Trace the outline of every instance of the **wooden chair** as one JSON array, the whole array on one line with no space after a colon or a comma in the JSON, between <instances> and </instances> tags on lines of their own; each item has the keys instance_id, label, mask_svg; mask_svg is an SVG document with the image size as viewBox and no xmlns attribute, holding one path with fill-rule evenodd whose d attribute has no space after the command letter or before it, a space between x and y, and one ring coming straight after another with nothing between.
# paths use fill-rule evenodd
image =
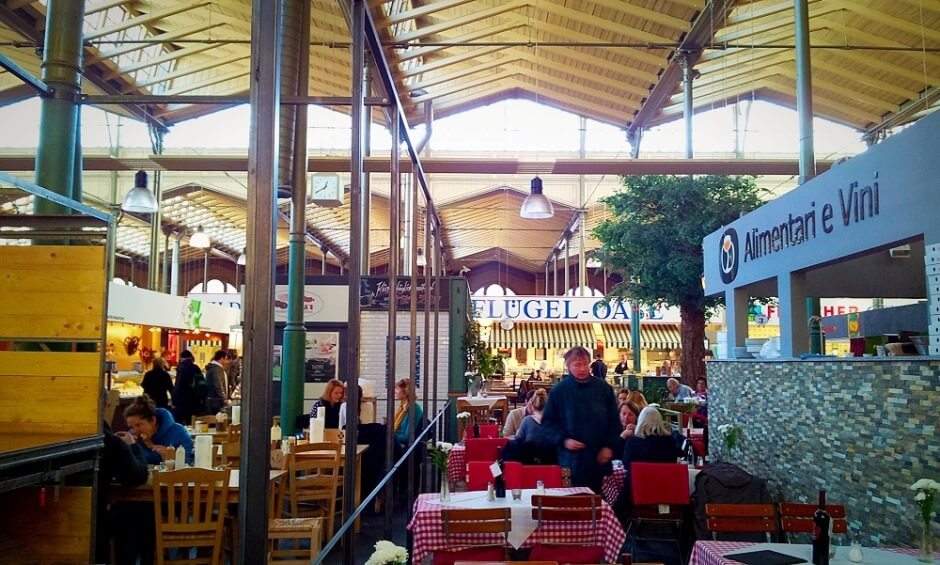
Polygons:
<instances>
[{"instance_id":1,"label":"wooden chair","mask_svg":"<svg viewBox=\"0 0 940 565\"><path fill-rule=\"evenodd\" d=\"M288 490L286 496L292 518L309 517L321 517L326 519L326 534L331 535L334 530L335 516L342 511L337 508L340 462L340 444L325 442L296 446L294 451L287 456L289 474L288 479Z\"/></svg>"},{"instance_id":2,"label":"wooden chair","mask_svg":"<svg viewBox=\"0 0 940 565\"><path fill-rule=\"evenodd\" d=\"M215 415L207 415L203 416L193 416L191 420L191 425L194 426L198 423L204 422L208 424L213 426L217 424L217 419Z\"/></svg>"},{"instance_id":3,"label":"wooden chair","mask_svg":"<svg viewBox=\"0 0 940 565\"><path fill-rule=\"evenodd\" d=\"M326 442L337 443L341 443L344 439L344 431L339 429L324 429L323 434L323 441Z\"/></svg>"},{"instance_id":4,"label":"wooden chair","mask_svg":"<svg viewBox=\"0 0 940 565\"><path fill-rule=\"evenodd\" d=\"M156 535L157 563L161 565L167 562L166 550L170 548L181 548L184 556L180 561L190 564L203 563L213 565L222 563L222 549L223 527L227 509L229 485L229 470L216 471L197 468L188 468L169 472L154 471L153 476L153 486ZM188 559L188 548L212 548L209 556L199 555L194 559Z\"/></svg>"},{"instance_id":5,"label":"wooden chair","mask_svg":"<svg viewBox=\"0 0 940 565\"><path fill-rule=\"evenodd\" d=\"M786 536L787 542L792 543L792 533L813 533L814 525L812 518L819 505L808 503L779 503L781 527ZM844 505L834 505L826 504L826 510L832 520L832 528L834 534L845 534L848 530L846 514Z\"/></svg>"},{"instance_id":6,"label":"wooden chair","mask_svg":"<svg viewBox=\"0 0 940 565\"><path fill-rule=\"evenodd\" d=\"M662 541L666 540L675 542L682 562L686 561L682 544L683 534L684 515L689 503L688 469L685 464L665 463L649 463L633 462L631 466L630 474L631 492L633 505L628 518L627 535L633 534L634 541ZM640 537L640 531L643 525L652 530L664 526L676 530L667 537Z\"/></svg>"},{"instance_id":7,"label":"wooden chair","mask_svg":"<svg viewBox=\"0 0 940 565\"><path fill-rule=\"evenodd\" d=\"M221 459L220 464L225 467L236 469L240 469L240 442L225 442L220 445L221 449Z\"/></svg>"},{"instance_id":8,"label":"wooden chair","mask_svg":"<svg viewBox=\"0 0 940 565\"><path fill-rule=\"evenodd\" d=\"M226 436L225 443L240 443L241 439L241 435L242 429L241 424L229 424L226 428Z\"/></svg>"},{"instance_id":9,"label":"wooden chair","mask_svg":"<svg viewBox=\"0 0 940 565\"><path fill-rule=\"evenodd\" d=\"M458 560L466 561L493 560L499 561L506 559L506 549L508 545L508 534L511 530L511 510L507 508L477 509L456 509L444 508L442 512L442 525L446 549L433 551L432 565L452 565ZM493 543L482 544L476 541L469 543L461 543L459 536L463 534L492 534Z\"/></svg>"},{"instance_id":10,"label":"wooden chair","mask_svg":"<svg viewBox=\"0 0 940 565\"><path fill-rule=\"evenodd\" d=\"M777 528L775 507L771 504L706 504L707 529L712 532L713 540L718 540L717 533L764 533L768 543L772 542L772 534L776 532Z\"/></svg>"},{"instance_id":11,"label":"wooden chair","mask_svg":"<svg viewBox=\"0 0 940 565\"><path fill-rule=\"evenodd\" d=\"M602 498L597 494L564 496L532 495L532 516L538 523L536 532L539 540L534 546L529 558L535 560L555 559L560 563L583 564L599 563L604 560L604 545L598 543L598 523L601 517L603 508ZM565 535L554 538L546 532L552 531L551 522L566 522ZM580 526L573 529L569 526L571 522L581 522Z\"/></svg>"},{"instance_id":12,"label":"wooden chair","mask_svg":"<svg viewBox=\"0 0 940 565\"><path fill-rule=\"evenodd\" d=\"M268 563L277 563L281 565L308 565L315 559L321 548L324 518L282 518L284 494L287 489L287 480L271 481L269 497ZM286 548L281 546L282 540L294 540L294 547ZM301 542L309 544L308 548L303 548Z\"/></svg>"}]
</instances>

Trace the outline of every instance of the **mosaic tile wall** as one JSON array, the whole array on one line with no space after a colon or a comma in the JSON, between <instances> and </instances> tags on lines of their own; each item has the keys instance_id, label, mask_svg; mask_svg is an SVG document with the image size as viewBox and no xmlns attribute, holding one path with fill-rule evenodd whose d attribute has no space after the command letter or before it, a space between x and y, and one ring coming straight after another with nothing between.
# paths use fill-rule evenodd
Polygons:
<instances>
[{"instance_id":1,"label":"mosaic tile wall","mask_svg":"<svg viewBox=\"0 0 940 565\"><path fill-rule=\"evenodd\" d=\"M756 475L767 479L775 500L815 502L820 488L826 488L829 502L845 504L851 528L861 533L863 543L914 547L919 543L919 525L913 493L908 487L920 478L940 479L940 359L920 359L907 361L855 360L765 362L761 361L714 361L708 363L710 444L711 458L719 456L723 443L716 427L724 423L739 423L744 429L744 438L732 461ZM935 536L940 534L940 523L933 521Z\"/></svg>"}]
</instances>

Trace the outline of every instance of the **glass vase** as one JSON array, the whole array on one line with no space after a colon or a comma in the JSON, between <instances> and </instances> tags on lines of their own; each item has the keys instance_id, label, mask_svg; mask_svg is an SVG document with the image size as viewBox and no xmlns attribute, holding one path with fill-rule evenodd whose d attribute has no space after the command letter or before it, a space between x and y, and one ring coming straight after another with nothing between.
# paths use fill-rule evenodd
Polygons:
<instances>
[{"instance_id":1,"label":"glass vase","mask_svg":"<svg viewBox=\"0 0 940 565\"><path fill-rule=\"evenodd\" d=\"M449 502L451 498L449 485L448 474L446 470L441 470L440 472L441 476L440 501L445 502Z\"/></svg>"},{"instance_id":2,"label":"glass vase","mask_svg":"<svg viewBox=\"0 0 940 565\"><path fill-rule=\"evenodd\" d=\"M929 522L924 522L922 525L922 534L919 554L918 552L917 560L924 563L934 563L933 554L933 538Z\"/></svg>"}]
</instances>

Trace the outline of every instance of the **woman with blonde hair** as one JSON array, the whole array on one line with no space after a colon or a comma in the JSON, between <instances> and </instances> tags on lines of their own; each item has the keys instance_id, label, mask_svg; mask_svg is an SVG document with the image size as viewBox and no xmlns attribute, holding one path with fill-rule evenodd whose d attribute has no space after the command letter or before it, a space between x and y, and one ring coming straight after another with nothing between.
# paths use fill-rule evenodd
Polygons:
<instances>
[{"instance_id":1,"label":"woman with blonde hair","mask_svg":"<svg viewBox=\"0 0 940 565\"><path fill-rule=\"evenodd\" d=\"M627 401L631 402L635 404L639 410L643 410L645 408L649 405L645 397L642 392L638 391L631 391L627 397Z\"/></svg>"},{"instance_id":2,"label":"woman with blonde hair","mask_svg":"<svg viewBox=\"0 0 940 565\"><path fill-rule=\"evenodd\" d=\"M663 420L662 415L656 407L648 406L641 411L633 436L626 439L622 459L625 467L629 469L629 465L633 462L675 462L682 454L676 439L669 424Z\"/></svg>"},{"instance_id":3,"label":"woman with blonde hair","mask_svg":"<svg viewBox=\"0 0 940 565\"><path fill-rule=\"evenodd\" d=\"M310 418L314 418L318 409L325 411L325 429L339 429L339 418L340 410L344 400L345 394L345 387L343 383L337 379L331 379L327 383L323 394L320 399L316 402L311 410Z\"/></svg>"},{"instance_id":4,"label":"woman with blonde hair","mask_svg":"<svg viewBox=\"0 0 940 565\"><path fill-rule=\"evenodd\" d=\"M396 382L395 393L395 400L400 403L396 411L393 428L395 436L396 443L402 446L406 446L409 442L410 431L412 424L410 417L410 406L414 404L414 413L415 421L419 423L415 430L416 436L420 429L420 424L424 418L423 409L421 405L416 403L410 379L404 378Z\"/></svg>"}]
</instances>

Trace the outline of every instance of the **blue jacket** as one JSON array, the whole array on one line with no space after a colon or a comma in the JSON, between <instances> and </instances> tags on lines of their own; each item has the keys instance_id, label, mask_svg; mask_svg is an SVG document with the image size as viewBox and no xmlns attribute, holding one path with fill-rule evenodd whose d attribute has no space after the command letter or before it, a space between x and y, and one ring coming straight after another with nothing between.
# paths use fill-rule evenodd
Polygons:
<instances>
[{"instance_id":1,"label":"blue jacket","mask_svg":"<svg viewBox=\"0 0 940 565\"><path fill-rule=\"evenodd\" d=\"M595 461L601 448L616 448L621 429L614 391L606 382L592 377L582 382L567 374L563 380L551 389L542 417L542 429L545 437L557 447L559 465L570 468L573 486L587 486L599 489L602 477L601 466ZM570 451L564 447L564 441L569 438L585 443L585 449Z\"/></svg>"},{"instance_id":2,"label":"blue jacket","mask_svg":"<svg viewBox=\"0 0 940 565\"><path fill-rule=\"evenodd\" d=\"M183 446L186 452L187 463L192 463L194 454L193 440L187 430L181 425L175 422L170 412L163 408L156 409L157 431L150 439L154 445L173 447ZM148 464L159 464L163 460L159 453L141 443L145 458Z\"/></svg>"},{"instance_id":3,"label":"blue jacket","mask_svg":"<svg viewBox=\"0 0 940 565\"><path fill-rule=\"evenodd\" d=\"M411 424L410 419L410 415L407 411L399 428L395 432L395 438L396 442L403 445L407 445L409 442L410 428ZM415 436L422 430L422 423L424 419L423 409L421 405L415 402L414 409L415 417L418 425L415 429Z\"/></svg>"}]
</instances>

